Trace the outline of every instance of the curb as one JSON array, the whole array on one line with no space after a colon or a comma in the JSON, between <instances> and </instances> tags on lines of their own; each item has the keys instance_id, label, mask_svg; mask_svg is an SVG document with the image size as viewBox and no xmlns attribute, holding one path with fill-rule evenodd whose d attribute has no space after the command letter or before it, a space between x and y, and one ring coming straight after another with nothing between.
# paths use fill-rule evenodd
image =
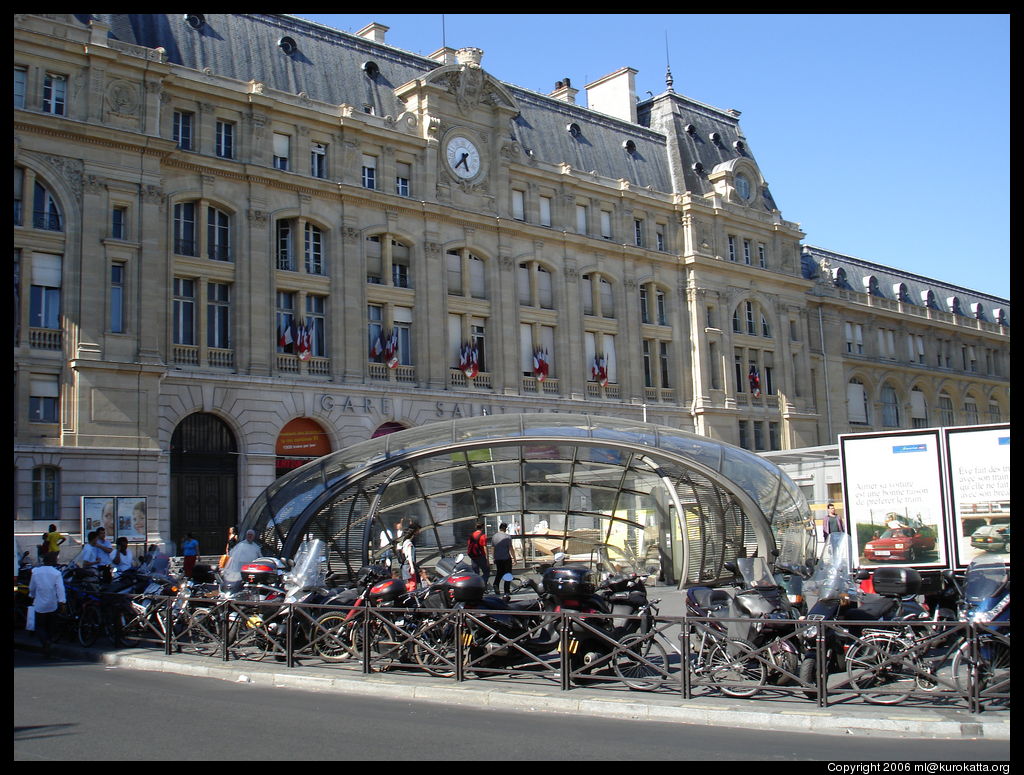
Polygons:
<instances>
[{"instance_id":1,"label":"curb","mask_svg":"<svg viewBox=\"0 0 1024 775\"><path fill-rule=\"evenodd\" d=\"M603 696L593 689L579 688L567 692L543 686L510 687L507 682L498 686L489 682L455 684L454 680L381 674L322 675L323 669L307 667L285 668L281 665L250 662L223 662L214 658L137 652L132 650L102 651L58 644L53 651L66 657L103 663L112 667L168 673L285 689L360 695L517 712L539 712L718 727L763 729L783 732L870 737L899 735L930 739L978 739L1007 741L1011 738L1009 714L998 711L974 715L962 709L869 706L820 708L808 702L803 708L791 703L713 698L684 699L666 694L623 693L619 696ZM38 644L15 639L15 648L38 651Z\"/></svg>"}]
</instances>

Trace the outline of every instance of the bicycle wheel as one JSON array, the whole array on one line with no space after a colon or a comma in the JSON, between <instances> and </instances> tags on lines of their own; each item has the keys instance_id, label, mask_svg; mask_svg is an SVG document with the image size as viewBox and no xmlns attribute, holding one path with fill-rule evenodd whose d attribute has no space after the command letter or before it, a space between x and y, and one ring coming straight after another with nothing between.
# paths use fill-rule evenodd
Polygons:
<instances>
[{"instance_id":1,"label":"bicycle wheel","mask_svg":"<svg viewBox=\"0 0 1024 775\"><path fill-rule=\"evenodd\" d=\"M668 675L668 654L660 643L652 637L634 634L623 638L619 644L623 650L613 664L617 676L630 690L649 691L657 689Z\"/></svg>"},{"instance_id":2,"label":"bicycle wheel","mask_svg":"<svg viewBox=\"0 0 1024 775\"><path fill-rule=\"evenodd\" d=\"M87 605L82 610L78 619L77 630L77 634L78 642L84 647L90 647L94 645L98 638L103 626L101 613L98 605Z\"/></svg>"},{"instance_id":3,"label":"bicycle wheel","mask_svg":"<svg viewBox=\"0 0 1024 775\"><path fill-rule=\"evenodd\" d=\"M756 648L749 642L737 639L723 639L714 642L707 653L704 664L707 672L713 683L727 696L741 698L749 698L758 693L767 681L767 667L756 655Z\"/></svg>"},{"instance_id":4,"label":"bicycle wheel","mask_svg":"<svg viewBox=\"0 0 1024 775\"><path fill-rule=\"evenodd\" d=\"M207 608L197 608L189 613L183 630L179 636L179 643L183 646L187 646L189 651L200 654L212 653L218 647L220 623L219 617Z\"/></svg>"},{"instance_id":5,"label":"bicycle wheel","mask_svg":"<svg viewBox=\"0 0 1024 775\"><path fill-rule=\"evenodd\" d=\"M848 680L851 687L857 690L869 703L884 705L898 704L907 698L916 686L916 676L920 671L915 670L916 657L906 651L908 646L898 638L886 633L880 633L866 636L853 643L846 655Z\"/></svg>"},{"instance_id":6,"label":"bicycle wheel","mask_svg":"<svg viewBox=\"0 0 1024 775\"><path fill-rule=\"evenodd\" d=\"M1009 675L1010 665L1010 648L1004 641L991 637L982 639L979 644L979 653L977 662L972 656L969 641L962 644L954 656L951 668L953 680L960 691L966 694L970 691L972 677L978 681L979 694L989 691L1009 695L1010 691Z\"/></svg>"},{"instance_id":7,"label":"bicycle wheel","mask_svg":"<svg viewBox=\"0 0 1024 775\"><path fill-rule=\"evenodd\" d=\"M357 658L359 654L355 644L353 632L357 629L361 629L358 617L348 620L346 612L330 612L317 618L312 629L313 633L312 650L319 658L327 662L340 662Z\"/></svg>"},{"instance_id":8,"label":"bicycle wheel","mask_svg":"<svg viewBox=\"0 0 1024 775\"><path fill-rule=\"evenodd\" d=\"M133 648L138 646L141 634L137 624L138 618L131 613L123 609L119 609L111 613L111 629L116 645L123 648Z\"/></svg>"},{"instance_id":9,"label":"bicycle wheel","mask_svg":"<svg viewBox=\"0 0 1024 775\"><path fill-rule=\"evenodd\" d=\"M450 622L427 622L417 631L412 649L414 661L431 675L442 677L451 677L455 675L455 661L458 655L455 640L455 626Z\"/></svg>"}]
</instances>

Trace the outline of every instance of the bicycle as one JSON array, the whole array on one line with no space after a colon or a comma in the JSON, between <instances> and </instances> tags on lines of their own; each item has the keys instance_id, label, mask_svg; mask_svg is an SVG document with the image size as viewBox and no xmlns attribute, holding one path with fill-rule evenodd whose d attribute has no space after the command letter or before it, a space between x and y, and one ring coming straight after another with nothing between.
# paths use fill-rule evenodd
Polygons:
<instances>
[{"instance_id":1,"label":"bicycle","mask_svg":"<svg viewBox=\"0 0 1024 775\"><path fill-rule=\"evenodd\" d=\"M747 641L728 637L707 624L695 623L696 631L691 631L689 640L691 648L689 669L694 677L706 679L709 686L730 697L747 698L754 696L765 686L768 678L768 669L764 662L757 657L755 646Z\"/></svg>"}]
</instances>

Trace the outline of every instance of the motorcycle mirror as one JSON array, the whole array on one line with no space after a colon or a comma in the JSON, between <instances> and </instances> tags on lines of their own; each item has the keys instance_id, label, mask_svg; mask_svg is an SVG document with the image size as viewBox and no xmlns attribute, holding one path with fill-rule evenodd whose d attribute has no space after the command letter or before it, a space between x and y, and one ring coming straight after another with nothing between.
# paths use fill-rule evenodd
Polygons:
<instances>
[{"instance_id":1,"label":"motorcycle mirror","mask_svg":"<svg viewBox=\"0 0 1024 775\"><path fill-rule=\"evenodd\" d=\"M739 572L737 564L733 561L730 560L725 562L723 566L725 570L729 571L734 575L738 575Z\"/></svg>"},{"instance_id":2,"label":"motorcycle mirror","mask_svg":"<svg viewBox=\"0 0 1024 775\"><path fill-rule=\"evenodd\" d=\"M859 569L856 574L856 578L859 580L865 580L871 578L871 571L867 569Z\"/></svg>"}]
</instances>

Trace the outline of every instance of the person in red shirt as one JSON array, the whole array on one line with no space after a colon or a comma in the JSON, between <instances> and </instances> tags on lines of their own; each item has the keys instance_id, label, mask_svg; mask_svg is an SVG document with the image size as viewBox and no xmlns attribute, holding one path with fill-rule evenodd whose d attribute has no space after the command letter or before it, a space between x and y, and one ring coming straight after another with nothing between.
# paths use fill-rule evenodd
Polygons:
<instances>
[{"instance_id":1,"label":"person in red shirt","mask_svg":"<svg viewBox=\"0 0 1024 775\"><path fill-rule=\"evenodd\" d=\"M482 520L476 523L474 532L470 535L467 544L467 553L475 569L483 578L485 587L486 587L490 572L490 567L487 552L487 539L485 531L485 524Z\"/></svg>"}]
</instances>

